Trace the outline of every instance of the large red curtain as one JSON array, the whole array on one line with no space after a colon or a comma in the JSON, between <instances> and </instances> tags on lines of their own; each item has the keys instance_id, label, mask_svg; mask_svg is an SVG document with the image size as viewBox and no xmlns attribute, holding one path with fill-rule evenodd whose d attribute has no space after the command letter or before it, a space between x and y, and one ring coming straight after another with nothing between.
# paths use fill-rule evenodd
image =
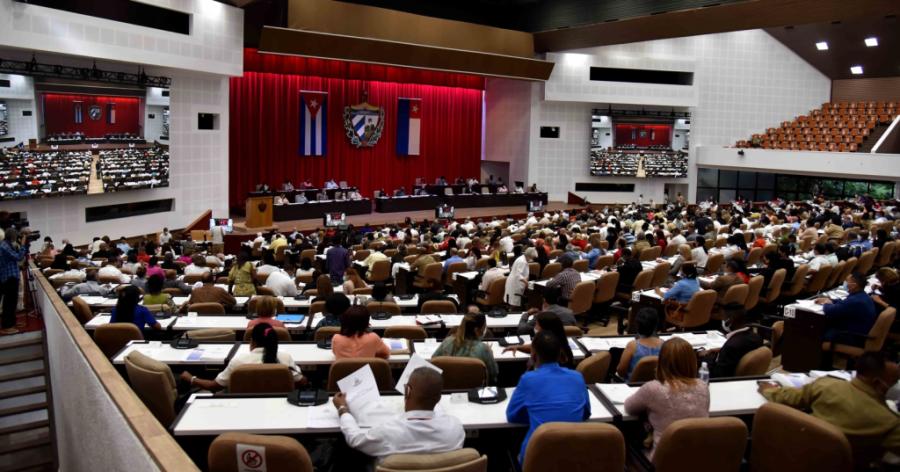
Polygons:
<instances>
[{"instance_id":1,"label":"large red curtain","mask_svg":"<svg viewBox=\"0 0 900 472\"><path fill-rule=\"evenodd\" d=\"M81 132L88 137L101 137L109 133L125 133L140 134L139 118L140 114L140 99L136 97L106 96L48 93L43 93L45 131L48 135L60 133ZM82 117L82 123L75 123L75 103L81 101ZM93 105L99 106L101 111L100 119L95 120L91 119L90 110ZM109 104L115 104L115 123L108 123Z\"/></svg>"},{"instance_id":2,"label":"large red curtain","mask_svg":"<svg viewBox=\"0 0 900 472\"><path fill-rule=\"evenodd\" d=\"M371 196L374 189L392 190L400 186L410 188L417 176L432 180L442 175L449 179L460 177L478 177L481 151L482 116L482 90L477 88L450 87L385 81L347 79L277 73L245 72L244 76L230 79L230 205L241 206L247 194L257 183L264 182L275 188L288 178L296 184L308 177L318 187L327 179L344 180L350 185L359 187L364 196ZM327 91L327 155L322 157L302 156L298 154L300 99L300 90ZM343 107L361 103L365 90L368 103L385 109L385 122L381 138L373 148L356 148L349 143L343 123ZM420 155L404 157L396 155L397 97L422 98ZM395 74L406 77L407 69L396 68ZM389 69L384 77L393 74Z\"/></svg>"},{"instance_id":3,"label":"large red curtain","mask_svg":"<svg viewBox=\"0 0 900 472\"><path fill-rule=\"evenodd\" d=\"M639 147L660 146L671 146L671 141L672 127L668 125L628 124L615 124L615 146L630 145L634 145Z\"/></svg>"}]
</instances>

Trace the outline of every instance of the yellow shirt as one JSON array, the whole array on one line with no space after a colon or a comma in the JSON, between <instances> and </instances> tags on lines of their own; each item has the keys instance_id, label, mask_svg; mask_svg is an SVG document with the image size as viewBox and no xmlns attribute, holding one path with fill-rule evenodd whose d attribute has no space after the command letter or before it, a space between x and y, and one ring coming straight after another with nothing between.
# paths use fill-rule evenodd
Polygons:
<instances>
[{"instance_id":1,"label":"yellow shirt","mask_svg":"<svg viewBox=\"0 0 900 472\"><path fill-rule=\"evenodd\" d=\"M281 237L276 239L269 244L268 248L274 252L275 251L280 247L285 246L287 245L287 241L285 238Z\"/></svg>"},{"instance_id":2,"label":"yellow shirt","mask_svg":"<svg viewBox=\"0 0 900 472\"><path fill-rule=\"evenodd\" d=\"M768 400L805 410L811 410L812 415L834 425L846 435L854 450L854 455L863 454L877 460L879 446L895 454L900 453L900 418L886 404L870 386L858 379L854 379L850 382L838 379L823 377L799 389L791 388L784 388L767 391L763 394ZM870 451L875 452L875 458L871 457ZM855 462L860 463L859 458L855 456Z\"/></svg>"}]
</instances>

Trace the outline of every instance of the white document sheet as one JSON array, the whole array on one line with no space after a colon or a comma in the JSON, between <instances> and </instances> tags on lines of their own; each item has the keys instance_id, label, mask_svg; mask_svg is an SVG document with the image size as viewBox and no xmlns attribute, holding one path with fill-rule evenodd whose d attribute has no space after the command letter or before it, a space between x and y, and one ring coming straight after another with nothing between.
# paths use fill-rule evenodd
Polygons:
<instances>
[{"instance_id":1,"label":"white document sheet","mask_svg":"<svg viewBox=\"0 0 900 472\"><path fill-rule=\"evenodd\" d=\"M405 386L407 383L412 372L421 367L424 367L433 369L442 374L442 369L438 368L426 360L417 353L413 353L410 359L396 384L395 389L403 395L405 392Z\"/></svg>"}]
</instances>

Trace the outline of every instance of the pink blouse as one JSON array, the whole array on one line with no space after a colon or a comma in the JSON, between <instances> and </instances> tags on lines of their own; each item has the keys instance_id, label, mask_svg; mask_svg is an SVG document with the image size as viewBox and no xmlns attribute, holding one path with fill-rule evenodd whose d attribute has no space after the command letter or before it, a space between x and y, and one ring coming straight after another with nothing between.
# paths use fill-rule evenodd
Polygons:
<instances>
[{"instance_id":1,"label":"pink blouse","mask_svg":"<svg viewBox=\"0 0 900 472\"><path fill-rule=\"evenodd\" d=\"M627 399L624 405L626 413L633 415L647 413L649 421L653 429L654 446L650 454L651 459L660 438L667 427L676 420L688 418L704 418L709 416L709 387L698 379L691 385L679 384L677 389L673 389L667 384L665 385L656 380L646 383Z\"/></svg>"},{"instance_id":2,"label":"pink blouse","mask_svg":"<svg viewBox=\"0 0 900 472\"><path fill-rule=\"evenodd\" d=\"M277 327L284 328L284 323L278 320L273 317L269 318L258 317L248 322L247 329L248 331L253 329L257 324L266 323L273 327Z\"/></svg>"},{"instance_id":3,"label":"pink blouse","mask_svg":"<svg viewBox=\"0 0 900 472\"><path fill-rule=\"evenodd\" d=\"M376 357L387 358L391 355L388 347L377 334L369 332L359 336L346 336L338 334L333 337L332 344L332 350L336 359L348 358L371 357Z\"/></svg>"}]
</instances>

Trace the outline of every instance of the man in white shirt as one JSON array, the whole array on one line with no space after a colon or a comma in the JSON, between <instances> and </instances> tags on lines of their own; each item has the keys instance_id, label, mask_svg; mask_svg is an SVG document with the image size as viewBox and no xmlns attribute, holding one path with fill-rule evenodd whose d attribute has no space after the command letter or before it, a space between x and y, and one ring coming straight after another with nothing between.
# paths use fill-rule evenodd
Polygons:
<instances>
[{"instance_id":1,"label":"man in white shirt","mask_svg":"<svg viewBox=\"0 0 900 472\"><path fill-rule=\"evenodd\" d=\"M298 294L297 286L293 278L282 270L278 269L269 274L266 280L265 286L273 290L276 296L293 297Z\"/></svg>"},{"instance_id":2,"label":"man in white shirt","mask_svg":"<svg viewBox=\"0 0 900 472\"><path fill-rule=\"evenodd\" d=\"M213 245L220 245L224 244L224 227L217 225L210 228L211 241Z\"/></svg>"},{"instance_id":3,"label":"man in white shirt","mask_svg":"<svg viewBox=\"0 0 900 472\"><path fill-rule=\"evenodd\" d=\"M193 275L201 275L205 273L210 271L210 268L205 266L205 258L201 255L197 254L197 255L192 256L192 263L188 265L184 268L184 276Z\"/></svg>"},{"instance_id":4,"label":"man in white shirt","mask_svg":"<svg viewBox=\"0 0 900 472\"><path fill-rule=\"evenodd\" d=\"M325 189L337 189L338 187L337 183L332 179L329 179L329 180L325 182Z\"/></svg>"},{"instance_id":5,"label":"man in white shirt","mask_svg":"<svg viewBox=\"0 0 900 472\"><path fill-rule=\"evenodd\" d=\"M814 252L815 256L813 258L809 263L809 272L816 272L824 266L830 266L831 264L826 254L826 248L824 244L816 244L814 248Z\"/></svg>"},{"instance_id":6,"label":"man in white shirt","mask_svg":"<svg viewBox=\"0 0 900 472\"><path fill-rule=\"evenodd\" d=\"M121 270L112 263L107 263L109 264L105 265L98 270L98 279L114 278L118 279L122 283L126 283L131 279L120 271Z\"/></svg>"},{"instance_id":7,"label":"man in white shirt","mask_svg":"<svg viewBox=\"0 0 900 472\"><path fill-rule=\"evenodd\" d=\"M308 202L308 200L304 192L300 192L295 195L294 202L298 204L303 204Z\"/></svg>"},{"instance_id":8,"label":"man in white shirt","mask_svg":"<svg viewBox=\"0 0 900 472\"><path fill-rule=\"evenodd\" d=\"M497 261L493 258L489 258L487 262L489 269L483 274L479 290L486 292L490 287L490 286L493 281L501 278L505 275L503 270L497 267L496 268Z\"/></svg>"},{"instance_id":9,"label":"man in white shirt","mask_svg":"<svg viewBox=\"0 0 900 472\"><path fill-rule=\"evenodd\" d=\"M506 233L499 241L501 251L507 254L513 252L514 242L510 235Z\"/></svg>"},{"instance_id":10,"label":"man in white shirt","mask_svg":"<svg viewBox=\"0 0 900 472\"><path fill-rule=\"evenodd\" d=\"M168 244L172 239L172 235L169 231L168 228L163 228L162 232L159 236L159 241L160 245Z\"/></svg>"},{"instance_id":11,"label":"man in white shirt","mask_svg":"<svg viewBox=\"0 0 900 472\"><path fill-rule=\"evenodd\" d=\"M435 370L427 367L420 367L411 374L405 389L405 411L403 415L380 424L369 429L361 429L349 408L344 393L335 394L333 402L338 411L341 429L347 445L369 456L375 457L379 462L388 456L395 454L424 453L436 453L447 452L459 449L463 446L465 434L462 424L456 417L435 412L434 408L440 400L443 383L442 375Z\"/></svg>"},{"instance_id":12,"label":"man in white shirt","mask_svg":"<svg viewBox=\"0 0 900 472\"><path fill-rule=\"evenodd\" d=\"M677 247L683 244L687 244L686 238L682 235L679 229L676 228L672 230L672 236L668 244L670 245L674 245Z\"/></svg>"}]
</instances>

